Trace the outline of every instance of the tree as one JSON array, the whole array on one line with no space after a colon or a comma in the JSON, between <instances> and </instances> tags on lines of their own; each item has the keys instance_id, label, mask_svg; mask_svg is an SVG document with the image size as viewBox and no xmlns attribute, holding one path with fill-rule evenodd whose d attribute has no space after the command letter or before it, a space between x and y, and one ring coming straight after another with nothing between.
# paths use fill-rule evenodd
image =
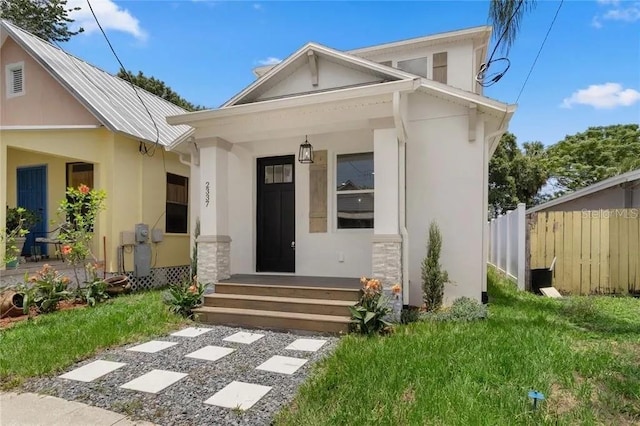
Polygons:
<instances>
[{"instance_id":1,"label":"tree","mask_svg":"<svg viewBox=\"0 0 640 426\"><path fill-rule=\"evenodd\" d=\"M428 311L436 311L440 309L442 305L445 284L449 281L448 272L442 269L440 262L440 258L442 247L442 237L438 226L436 222L431 222L429 229L427 248L427 254L422 263L421 268L421 273L423 292L423 300Z\"/></svg>"},{"instance_id":2,"label":"tree","mask_svg":"<svg viewBox=\"0 0 640 426\"><path fill-rule=\"evenodd\" d=\"M146 77L141 70L136 76L130 71L126 71L122 69L118 72L117 76L123 79L131 82L135 85L168 101L188 111L195 111L207 109L206 107L199 105L195 105L183 98L175 92L167 85L164 82L153 77Z\"/></svg>"},{"instance_id":3,"label":"tree","mask_svg":"<svg viewBox=\"0 0 640 426\"><path fill-rule=\"evenodd\" d=\"M589 127L586 131L572 135L568 135L563 140L547 148L547 157L548 169L556 187L555 196L582 188L607 178L623 173L640 168L640 131L638 123L625 125L613 125L601 127Z\"/></svg>"},{"instance_id":4,"label":"tree","mask_svg":"<svg viewBox=\"0 0 640 426\"><path fill-rule=\"evenodd\" d=\"M489 164L489 204L490 210L489 215L492 217L514 207L521 202L531 206L539 201L539 193L549 176L547 169L545 148L541 142L530 142L524 143L522 149L518 146L516 138L512 133L507 132L503 136Z\"/></svg>"},{"instance_id":5,"label":"tree","mask_svg":"<svg viewBox=\"0 0 640 426\"><path fill-rule=\"evenodd\" d=\"M67 0L0 0L0 17L9 21L21 28L47 41L58 42L63 42L68 41L71 37L85 31L81 27L76 31L71 31L68 26L75 21L69 17L67 13L80 10L80 7L67 8Z\"/></svg>"},{"instance_id":6,"label":"tree","mask_svg":"<svg viewBox=\"0 0 640 426\"><path fill-rule=\"evenodd\" d=\"M500 37L504 32L502 50L507 53L513 44L519 31L522 19L525 14L535 8L536 0L491 0L489 11L489 19L494 28L494 37Z\"/></svg>"}]
</instances>

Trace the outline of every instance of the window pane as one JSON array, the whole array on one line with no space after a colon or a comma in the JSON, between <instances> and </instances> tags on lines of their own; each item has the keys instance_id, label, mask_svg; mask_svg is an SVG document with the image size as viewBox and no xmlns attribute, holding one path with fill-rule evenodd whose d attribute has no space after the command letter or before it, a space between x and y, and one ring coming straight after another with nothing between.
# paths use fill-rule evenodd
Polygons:
<instances>
[{"instance_id":1,"label":"window pane","mask_svg":"<svg viewBox=\"0 0 640 426\"><path fill-rule=\"evenodd\" d=\"M269 166L265 166L265 184L269 184L273 183L273 166L271 165Z\"/></svg>"},{"instance_id":2,"label":"window pane","mask_svg":"<svg viewBox=\"0 0 640 426\"><path fill-rule=\"evenodd\" d=\"M428 58L418 58L402 61L398 61L397 67L400 69L410 73L418 75L423 77L427 77L428 63Z\"/></svg>"},{"instance_id":3,"label":"window pane","mask_svg":"<svg viewBox=\"0 0 640 426\"><path fill-rule=\"evenodd\" d=\"M283 171L284 175L284 182L287 183L291 183L293 180L292 172L293 168L292 164L285 164L284 167Z\"/></svg>"},{"instance_id":4,"label":"window pane","mask_svg":"<svg viewBox=\"0 0 640 426\"><path fill-rule=\"evenodd\" d=\"M188 213L188 209L186 205L183 205L171 203L166 203L166 226L165 231L168 233L187 233Z\"/></svg>"},{"instance_id":5,"label":"window pane","mask_svg":"<svg viewBox=\"0 0 640 426\"><path fill-rule=\"evenodd\" d=\"M170 233L188 233L188 178L183 176L167 173L166 196L166 213L165 232Z\"/></svg>"},{"instance_id":6,"label":"window pane","mask_svg":"<svg viewBox=\"0 0 640 426\"><path fill-rule=\"evenodd\" d=\"M274 168L274 183L282 183L283 181L283 165L275 165Z\"/></svg>"},{"instance_id":7,"label":"window pane","mask_svg":"<svg viewBox=\"0 0 640 426\"><path fill-rule=\"evenodd\" d=\"M374 193L361 193L359 194L338 194L337 199L337 207L338 229L367 228L373 228L374 212Z\"/></svg>"},{"instance_id":8,"label":"window pane","mask_svg":"<svg viewBox=\"0 0 640 426\"><path fill-rule=\"evenodd\" d=\"M337 160L337 190L340 191L374 189L374 168L373 153L361 153L359 154L338 155Z\"/></svg>"}]
</instances>

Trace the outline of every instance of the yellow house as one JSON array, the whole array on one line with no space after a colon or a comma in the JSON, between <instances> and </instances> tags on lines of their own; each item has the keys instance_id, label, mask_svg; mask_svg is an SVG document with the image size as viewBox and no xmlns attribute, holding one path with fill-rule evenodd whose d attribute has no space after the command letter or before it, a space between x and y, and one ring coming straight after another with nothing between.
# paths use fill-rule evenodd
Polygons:
<instances>
[{"instance_id":1,"label":"yellow house","mask_svg":"<svg viewBox=\"0 0 640 426\"><path fill-rule=\"evenodd\" d=\"M0 26L0 229L6 224L5 207L23 206L38 212L43 219L33 232L22 255L33 253L28 246L37 246L44 255L55 256L54 246L35 242L35 237L54 237L61 220L56 211L67 187L82 184L105 190L107 194L106 209L100 216L95 230L94 251L98 258L105 262L107 273L130 272L135 275L134 260L139 268L138 285L147 286L174 278L185 271L189 264L190 244L190 228L188 199L189 171L188 162L181 162L180 152L165 152L166 144L191 136L190 126L168 126L165 116L186 113L182 109L144 90L136 89L127 82L81 60L2 19ZM135 240L131 240L137 224L148 224L149 238L145 256L134 258L134 252L138 253Z\"/></svg>"}]
</instances>

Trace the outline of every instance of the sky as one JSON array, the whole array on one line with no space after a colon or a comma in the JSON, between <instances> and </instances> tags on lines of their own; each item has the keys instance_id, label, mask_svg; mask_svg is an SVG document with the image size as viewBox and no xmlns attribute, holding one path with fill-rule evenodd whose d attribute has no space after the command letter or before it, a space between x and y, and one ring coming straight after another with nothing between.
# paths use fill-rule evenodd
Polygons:
<instances>
[{"instance_id":1,"label":"sky","mask_svg":"<svg viewBox=\"0 0 640 426\"><path fill-rule=\"evenodd\" d=\"M90 0L98 18L125 67L163 80L175 91L192 103L215 108L254 81L253 68L282 60L308 42L313 41L340 50L346 50L487 24L488 1L452 1L378 2L240 1L228 2L204 0L150 1ZM548 145L593 126L640 122L640 0L564 0L545 45L518 102L518 109L509 126L520 142L541 141ZM538 0L536 8L524 18L518 38L508 54L512 67L497 84L485 90L485 95L507 103L515 103L559 5L558 1ZM71 15L86 31L61 46L69 52L109 72L116 73L120 67L98 29L85 0L68 0L68 6L80 6L81 10Z\"/></svg>"}]
</instances>

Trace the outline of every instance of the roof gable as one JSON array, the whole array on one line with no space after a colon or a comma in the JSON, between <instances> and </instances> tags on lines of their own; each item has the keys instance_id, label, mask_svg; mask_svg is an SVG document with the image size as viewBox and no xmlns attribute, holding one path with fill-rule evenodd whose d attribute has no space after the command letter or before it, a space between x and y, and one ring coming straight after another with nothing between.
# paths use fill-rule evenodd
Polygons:
<instances>
[{"instance_id":1,"label":"roof gable","mask_svg":"<svg viewBox=\"0 0 640 426\"><path fill-rule=\"evenodd\" d=\"M57 47L21 29L5 20L0 20L0 37L3 41L8 35L19 45L103 124L112 131L126 134L136 139L152 142L158 141L162 145L167 146L175 140L188 136L193 131L188 125L172 126L166 123L166 116L186 113L185 110L161 98L142 89L133 90L129 82L125 81L65 52ZM144 106L138 97L144 101Z\"/></svg>"},{"instance_id":2,"label":"roof gable","mask_svg":"<svg viewBox=\"0 0 640 426\"><path fill-rule=\"evenodd\" d=\"M244 104L271 99L341 89L349 87L415 78L414 75L360 58L314 43L308 43L288 58L277 65L226 103L222 107Z\"/></svg>"}]
</instances>

